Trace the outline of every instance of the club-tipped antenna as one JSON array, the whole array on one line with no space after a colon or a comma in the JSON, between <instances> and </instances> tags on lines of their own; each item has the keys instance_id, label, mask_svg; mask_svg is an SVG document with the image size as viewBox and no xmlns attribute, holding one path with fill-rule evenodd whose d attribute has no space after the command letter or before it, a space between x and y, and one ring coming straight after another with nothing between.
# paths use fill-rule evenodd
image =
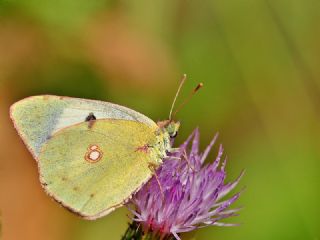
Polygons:
<instances>
[{"instance_id":1,"label":"club-tipped antenna","mask_svg":"<svg viewBox=\"0 0 320 240\"><path fill-rule=\"evenodd\" d=\"M186 104L187 103L188 103L193 96L193 95L197 93L199 89L201 89L203 87L203 83L199 83L193 90L189 96L190 97L188 97L181 103L173 114L172 117L176 117L175 116ZM170 118L169 118L170 120L172 119ZM170 116L171 118L171 115Z\"/></svg>"},{"instance_id":2,"label":"club-tipped antenna","mask_svg":"<svg viewBox=\"0 0 320 240\"><path fill-rule=\"evenodd\" d=\"M172 120L172 115L173 109L175 105L177 98L184 83L187 77L186 73L185 75L184 73L181 79L179 87L177 91L171 107L169 115L169 120Z\"/></svg>"}]
</instances>

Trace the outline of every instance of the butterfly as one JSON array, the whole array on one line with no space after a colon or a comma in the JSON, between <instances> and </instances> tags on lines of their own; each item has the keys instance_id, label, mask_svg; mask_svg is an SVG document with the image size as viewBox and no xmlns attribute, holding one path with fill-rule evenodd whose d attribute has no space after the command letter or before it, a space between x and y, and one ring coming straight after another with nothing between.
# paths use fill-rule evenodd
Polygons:
<instances>
[{"instance_id":1,"label":"butterfly","mask_svg":"<svg viewBox=\"0 0 320 240\"><path fill-rule=\"evenodd\" d=\"M18 133L38 164L40 181L47 194L68 209L86 219L93 220L106 215L127 202L133 194L139 190L152 176L171 150L170 139L176 136L180 126L180 122L174 121L172 111L181 88L186 78L184 74L171 108L169 119L156 123L144 115L126 107L111 103L95 100L49 95L31 96L14 103L10 108L10 116ZM194 92L202 86L200 83Z\"/></svg>"}]
</instances>

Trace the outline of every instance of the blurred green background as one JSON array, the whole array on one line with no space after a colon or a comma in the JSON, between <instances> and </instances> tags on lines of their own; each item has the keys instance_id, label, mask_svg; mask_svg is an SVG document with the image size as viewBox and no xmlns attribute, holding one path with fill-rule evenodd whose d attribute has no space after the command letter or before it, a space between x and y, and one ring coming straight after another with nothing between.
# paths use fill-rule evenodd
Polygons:
<instances>
[{"instance_id":1,"label":"blurred green background","mask_svg":"<svg viewBox=\"0 0 320 240\"><path fill-rule=\"evenodd\" d=\"M82 220L60 207L47 196L40 187L36 164L18 137L8 117L8 108L14 102L24 97L37 94L53 94L105 100L127 106L145 114L155 120L167 118L171 102L183 72L189 75L180 100L200 81L206 86L178 115L183 125L176 143L181 143L198 125L201 133L201 148L205 147L216 131L220 132L219 142L223 143L230 160L227 167L229 180L233 180L244 167L247 171L238 188L248 186L236 205L245 207L232 222L243 223L240 227L229 228L209 227L188 234L182 235L183 239L208 239L223 240L246 239L320 239L320 212L319 161L320 69L318 65L320 60L320 2L315 0L234 0L224 1L214 0L138 1L67 0L63 1L23 0L0 0L0 158L2 230L4 239L64 239L79 240L120 239L126 228L128 220L126 208L122 208L103 218L93 222ZM216 147L210 158L216 154Z\"/></svg>"}]
</instances>

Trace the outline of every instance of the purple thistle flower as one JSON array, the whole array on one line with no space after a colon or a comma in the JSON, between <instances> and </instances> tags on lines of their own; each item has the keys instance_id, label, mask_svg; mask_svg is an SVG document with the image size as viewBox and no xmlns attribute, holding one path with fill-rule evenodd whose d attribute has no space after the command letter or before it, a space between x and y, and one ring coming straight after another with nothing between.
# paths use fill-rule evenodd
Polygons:
<instances>
[{"instance_id":1,"label":"purple thistle flower","mask_svg":"<svg viewBox=\"0 0 320 240\"><path fill-rule=\"evenodd\" d=\"M138 192L133 197L131 201L135 207L135 210L129 208L134 215L133 220L142 225L143 229L147 232L151 231L160 235L162 240L168 236L172 235L179 240L178 234L211 225L220 226L233 226L237 224L228 224L220 222L222 219L236 215L240 208L227 210L230 205L239 198L240 193L235 194L230 198L226 200L221 199L232 190L236 186L243 174L243 171L235 181L225 184L226 173L225 171L226 159L221 163L221 158L224 151L221 144L217 156L213 163L206 165L203 164L217 138L217 134L203 153L199 153L199 131L196 129L183 144L179 147L179 151L170 154L161 167L156 171L160 185L160 187L155 176ZM193 137L191 148L188 147Z\"/></svg>"}]
</instances>

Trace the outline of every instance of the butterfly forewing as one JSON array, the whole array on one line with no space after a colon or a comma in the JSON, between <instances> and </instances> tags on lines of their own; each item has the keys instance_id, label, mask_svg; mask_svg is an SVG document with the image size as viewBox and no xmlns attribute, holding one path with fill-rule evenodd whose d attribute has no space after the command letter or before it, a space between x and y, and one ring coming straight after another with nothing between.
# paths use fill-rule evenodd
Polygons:
<instances>
[{"instance_id":1,"label":"butterfly forewing","mask_svg":"<svg viewBox=\"0 0 320 240\"><path fill-rule=\"evenodd\" d=\"M18 132L33 155L37 159L41 148L45 142L57 132L66 127L86 121L89 116L97 120L104 119L118 119L129 120L143 123L151 127L156 127L156 124L150 119L142 114L128 108L118 105L112 103L94 100L48 95L40 95L26 98L17 102L11 107L10 112L11 117Z\"/></svg>"},{"instance_id":2,"label":"butterfly forewing","mask_svg":"<svg viewBox=\"0 0 320 240\"><path fill-rule=\"evenodd\" d=\"M95 219L105 215L124 202L127 198L147 181L153 175L149 168L149 164L156 161L150 151L143 151L143 146L155 144L157 140L155 133L156 129L140 122L124 120L111 120L106 119L97 121L91 126L86 122L78 124L72 126L61 130L52 136L43 146L39 155L39 159L40 179L48 194L73 211L89 219Z\"/></svg>"}]
</instances>

